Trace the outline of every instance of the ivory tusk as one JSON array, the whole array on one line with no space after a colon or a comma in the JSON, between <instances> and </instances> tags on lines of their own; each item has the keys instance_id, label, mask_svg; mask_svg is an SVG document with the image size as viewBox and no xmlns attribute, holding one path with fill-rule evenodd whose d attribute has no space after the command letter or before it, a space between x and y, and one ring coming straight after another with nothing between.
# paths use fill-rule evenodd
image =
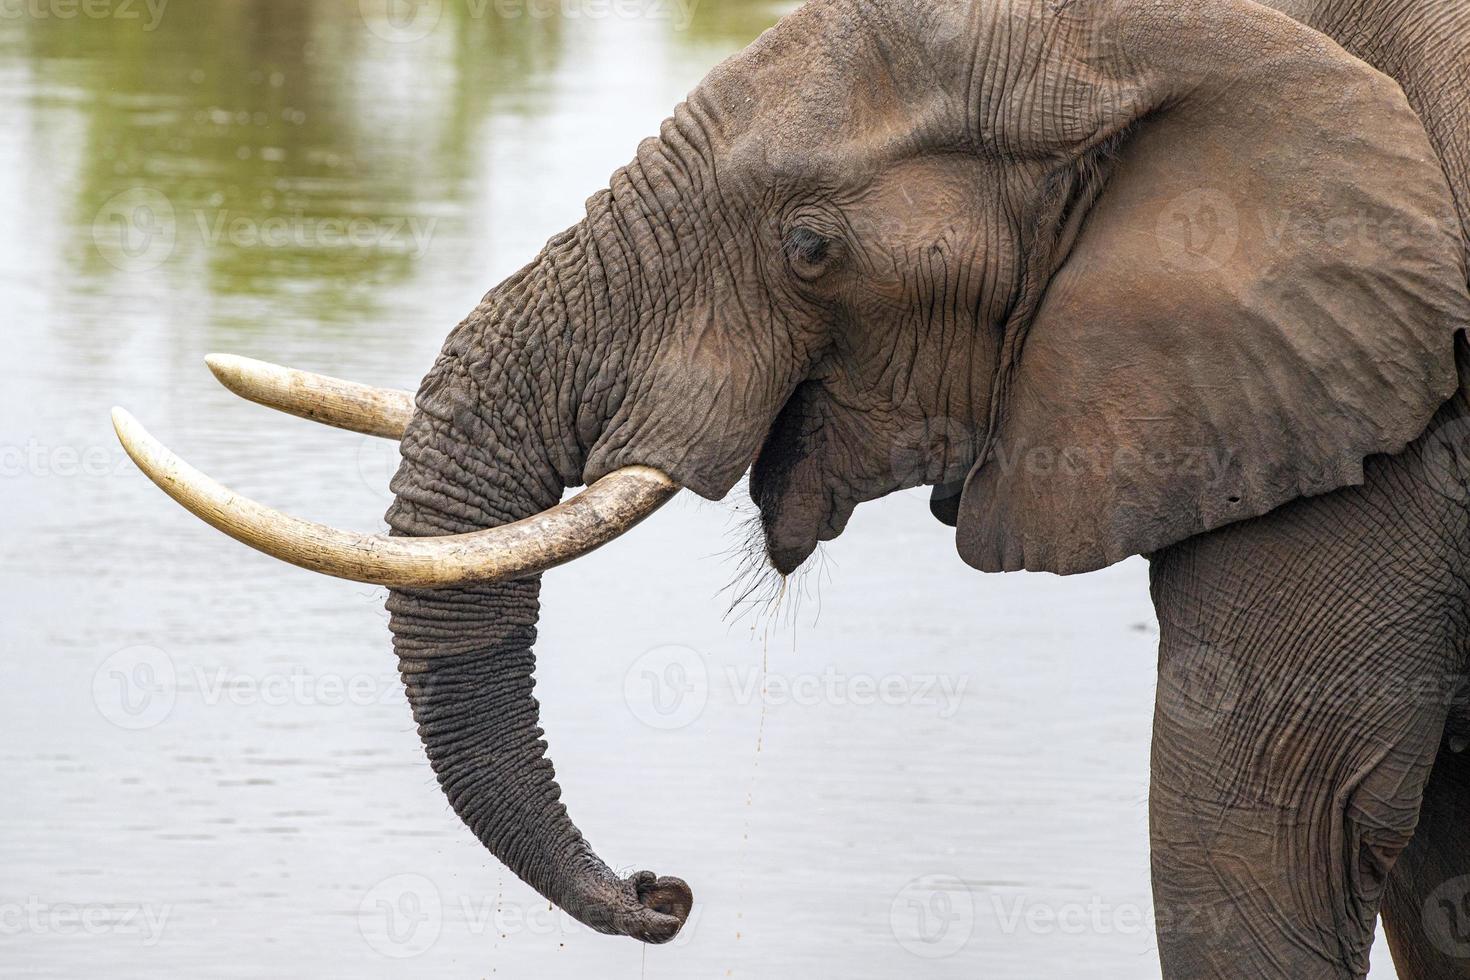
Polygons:
<instances>
[{"instance_id":1,"label":"ivory tusk","mask_svg":"<svg viewBox=\"0 0 1470 980\"><path fill-rule=\"evenodd\" d=\"M202 521L243 543L280 560L327 575L390 588L434 589L500 582L537 574L585 555L633 528L677 493L680 486L659 469L633 465L610 473L573 498L516 523L464 534L438 537L394 537L357 533L301 520L239 496L193 467L158 442L128 412L116 407L111 416L119 439L132 460L162 490Z\"/></svg>"},{"instance_id":2,"label":"ivory tusk","mask_svg":"<svg viewBox=\"0 0 1470 980\"><path fill-rule=\"evenodd\" d=\"M346 430L400 441L414 411L414 395L405 391L373 387L240 356L224 354L212 354L205 358L209 369L224 386L241 397L273 409Z\"/></svg>"}]
</instances>

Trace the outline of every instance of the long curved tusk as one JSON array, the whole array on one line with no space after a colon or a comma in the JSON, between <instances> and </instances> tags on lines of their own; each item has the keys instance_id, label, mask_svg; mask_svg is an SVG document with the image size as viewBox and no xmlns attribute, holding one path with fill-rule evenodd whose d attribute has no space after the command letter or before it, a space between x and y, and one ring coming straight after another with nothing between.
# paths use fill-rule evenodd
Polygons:
<instances>
[{"instance_id":1,"label":"long curved tusk","mask_svg":"<svg viewBox=\"0 0 1470 980\"><path fill-rule=\"evenodd\" d=\"M583 556L631 529L674 496L681 487L665 474L647 466L629 466L607 475L574 498L521 521L481 531L442 537L390 537L345 531L295 518L239 496L188 464L157 441L126 411L115 407L111 418L124 449L142 471L169 496L204 522L247 545L283 561L327 575L392 588L434 589L498 582L536 574Z\"/></svg>"},{"instance_id":2,"label":"long curved tusk","mask_svg":"<svg viewBox=\"0 0 1470 980\"><path fill-rule=\"evenodd\" d=\"M215 376L225 387L244 398L270 408L346 430L400 441L414 411L414 395L405 391L373 387L240 356L224 354L210 354L205 362Z\"/></svg>"}]
</instances>

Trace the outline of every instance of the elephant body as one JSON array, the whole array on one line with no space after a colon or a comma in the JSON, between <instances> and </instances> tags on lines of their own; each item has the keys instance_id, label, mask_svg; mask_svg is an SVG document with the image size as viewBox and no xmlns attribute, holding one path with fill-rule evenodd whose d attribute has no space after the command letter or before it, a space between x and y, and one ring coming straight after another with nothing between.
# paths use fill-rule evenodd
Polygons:
<instances>
[{"instance_id":1,"label":"elephant body","mask_svg":"<svg viewBox=\"0 0 1470 980\"><path fill-rule=\"evenodd\" d=\"M1470 766L1455 733L1465 731L1466 645L1470 638L1470 442L1470 348L1457 344L1462 389L1437 415L1428 434L1401 454L1369 460L1363 485L1293 502L1265 516L1195 537L1151 557L1151 586L1161 632L1150 798L1151 841L1161 957L1168 977L1351 977L1365 975L1379 907L1402 979L1470 976L1470 904Z\"/></svg>"},{"instance_id":2,"label":"elephant body","mask_svg":"<svg viewBox=\"0 0 1470 980\"><path fill-rule=\"evenodd\" d=\"M1155 891L1161 925L1159 939L1166 976L1363 977L1380 908L1400 978L1470 977L1470 758L1462 754L1469 729L1466 658L1470 628L1470 353L1462 336L1455 346L1460 388L1419 439L1399 455L1369 460L1362 485L1291 503L1266 515L1193 538L1152 556L1150 582L1162 630L1150 805ZM1399 82L1422 120L1448 175L1470 255L1470 101L1452 81L1470 78L1470 6L1437 2L1366 3L1361 0L1280 0L1272 5L1324 33Z\"/></svg>"},{"instance_id":3,"label":"elephant body","mask_svg":"<svg viewBox=\"0 0 1470 980\"><path fill-rule=\"evenodd\" d=\"M813 1L705 81L573 228L459 328L420 393L390 520L399 534L460 532L536 513L571 485L633 462L661 467L701 495L720 498L748 465L772 563L784 574L842 529L855 505L907 485L936 485L935 515L958 526L961 555L982 570L1082 571L1147 552L1161 636L1150 815L1160 950L1166 977L1361 977L1381 907L1404 977L1470 976L1470 848L1470 767L1447 740L1463 695L1469 599L1470 355L1463 339L1470 246L1470 102L1456 85L1470 65L1470 8L1441 1L1279 0L1280 10L1400 82L1383 90L1309 33L1278 42L1289 30L1244 1L1120 16L1095 34L1087 0L1072 21L1028 3L935 4L940 27L920 7ZM612 876L570 824L550 776L530 694L535 582L445 594L396 593L389 607L411 697L440 780L465 821L522 877L596 927L657 942L673 934L691 898L678 879ZM1435 214L1439 230L1388 240L1276 243L1263 231L1275 209L1291 218L1351 211ZM1027 466L1037 446L1201 447L1216 469L1087 473ZM1152 212L1228 197L1233 249L1201 264L1170 254ZM1023 64L1077 44L1087 68L1065 85L1040 72L1027 92L1008 89L967 50L975 36ZM1252 47L1172 88L1205 55L1177 51L1140 70L1131 57L1171 31L1245 35ZM1257 113L1259 104L1290 104L1321 79L1333 94L1367 89L1357 106ZM763 195L813 182L830 185L789 219L763 211ZM887 86L858 107L842 94L878 46ZM1076 102L1036 129L1001 122L1007 106L1054 106ZM978 131L979 149L958 157L895 150L892 143L957 142ZM990 114L951 120L933 97L962 91ZM1237 310L1230 295L1274 247L1273 268ZM1330 142L1345 113L1384 138L1378 162L1351 125ZM1150 232L1163 244L1141 262L1115 244ZM1152 380L1183 362L1195 375L1182 393ZM1199 389L1244 384L1230 403L1198 406ZM808 75L789 103L774 88L796 62ZM752 240L771 219L783 250L769 259ZM1360 282L1382 266L1413 262L1403 281ZM864 236L890 239L891 259L855 254ZM1409 169L1426 165L1422 197L1402 197ZM484 390L513 394L514 411L485 410ZM922 35L920 52L878 39ZM1328 295L1293 287L1331 279ZM1126 308L1141 289L1156 301Z\"/></svg>"},{"instance_id":4,"label":"elephant body","mask_svg":"<svg viewBox=\"0 0 1470 980\"><path fill-rule=\"evenodd\" d=\"M955 528L959 557L981 571L1085 572L1146 554L1161 633L1150 817L1160 952L1166 977L1362 977L1380 910L1403 978L1470 977L1470 718L1466 663L1470 606L1470 5L1450 0L1208 0L810 0L714 72L587 204L586 217L496 289L453 331L402 421L358 430L404 432L389 524L395 537L442 538L418 551L464 559L464 538L548 511L568 488L641 468L716 500L748 472L769 566L785 576L843 530L855 506L899 489L933 486L932 513ZM596 930L661 944L679 932L694 900L685 882L644 871L620 878L593 850L563 807L532 694L539 577L373 578L391 543L294 527L313 568L390 586L391 631L420 736L449 803L492 853L535 889ZM295 562L258 507L225 514L228 533ZM278 378L261 399L316 418L325 414ZM229 492L211 486L190 497L208 516L237 506ZM351 416L394 399L355 397Z\"/></svg>"}]
</instances>

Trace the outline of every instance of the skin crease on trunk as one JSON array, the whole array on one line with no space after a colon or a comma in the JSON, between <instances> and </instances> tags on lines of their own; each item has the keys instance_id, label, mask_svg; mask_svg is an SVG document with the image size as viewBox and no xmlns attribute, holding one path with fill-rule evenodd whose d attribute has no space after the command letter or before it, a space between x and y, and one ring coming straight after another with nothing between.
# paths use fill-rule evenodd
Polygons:
<instances>
[{"instance_id":1,"label":"skin crease on trunk","mask_svg":"<svg viewBox=\"0 0 1470 980\"><path fill-rule=\"evenodd\" d=\"M1396 251L1283 251L1239 288L1216 269L1151 297L1157 264L1107 265L1152 240L1154 202L1122 197L1156 185L1182 191L1205 164L1171 166L1199 144L1231 146L1237 123L1285 146L1220 179L1229 187L1287 185L1286 204L1311 214L1329 191L1393 217L1438 215L1443 180L1396 88L1296 25L1243 0L1197 3L812 0L710 76L534 262L491 292L451 336L419 391L388 520L395 535L453 535L522 519L624 465L652 465L703 497L722 498L749 468L771 565L785 575L842 530L857 503L927 483L965 490L934 511L958 525L961 554L978 568L1083 571L1149 551L1162 631L1151 819L1161 955L1166 976L1360 977L1381 897L1407 976L1460 976L1470 958L1448 954L1420 911L1470 866L1464 822L1437 818L1440 835L1411 841L1420 796L1449 813L1467 810L1456 772L1430 770L1451 706L1378 696L1426 674L1445 684L1463 668L1465 503L1441 485L1450 453L1433 435L1458 432L1463 396L1434 412L1455 387L1451 325L1467 323L1463 250L1428 234ZM645 871L621 880L591 848L563 808L531 691L540 579L440 591L394 590L389 601L396 652L427 755L454 810L500 862L593 929L657 943L673 938L693 906L687 884ZM1169 397L1267 377L1271 384L1211 407L1193 445L1247 431L1269 441L1247 447L1276 468L1227 470L1241 489L1207 498L1194 483L1101 488L995 483L994 451L1018 422L1082 391L1079 375L1119 378L1161 352L1195 366L1220 363L1225 376L1138 387L1149 416L1183 416ZM1402 4L1398 47L1375 34L1389 6L1316 4L1295 12L1401 76L1465 203L1463 94L1431 60L1447 57L1437 29L1465 18L1444 2ZM1155 342L1180 302L1196 295L1223 305L1249 295L1248 309L1183 306L1230 339L1255 329L1281 374L1230 359L1235 348ZM1064 446L1104 439L1085 422L1115 423L1124 395L1078 407ZM1216 36L1270 49L1271 69L1237 77ZM1343 332L1301 339L1294 324L1325 312L1344 312ZM1073 322L1096 326L1106 342L1090 348L1057 331ZM1294 385L1323 397L1294 413L1279 392ZM1168 518L1116 509L1118 499L1169 505ZM1322 279L1334 275L1332 296L1273 285ZM1067 301L1096 294L1098 317L1068 316ZM1283 463L1290 434L1322 458ZM1290 116L1255 118L1256 104L1291 103ZM1299 143L1321 129L1330 165ZM1328 682L1330 702L1288 696ZM1340 131L1346 114L1382 143ZM679 814L655 802L649 810L676 828ZM1202 682L1215 710L1198 713ZM1150 320L1151 300L1175 302Z\"/></svg>"}]
</instances>

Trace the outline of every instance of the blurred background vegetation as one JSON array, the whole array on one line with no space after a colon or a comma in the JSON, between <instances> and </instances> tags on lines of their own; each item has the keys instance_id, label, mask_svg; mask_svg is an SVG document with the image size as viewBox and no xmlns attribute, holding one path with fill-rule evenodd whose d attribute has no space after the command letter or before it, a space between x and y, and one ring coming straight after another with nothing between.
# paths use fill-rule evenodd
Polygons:
<instances>
[{"instance_id":1,"label":"blurred background vegetation","mask_svg":"<svg viewBox=\"0 0 1470 980\"><path fill-rule=\"evenodd\" d=\"M106 293L163 263L179 279L219 296L291 294L330 322L374 310L378 286L412 279L429 252L411 233L410 220L439 242L494 235L480 208L487 180L513 185L533 155L515 152L518 142L566 133L567 97L616 117L622 95L586 67L608 41L640 54L621 70L657 75L684 64L691 84L706 63L746 44L784 10L769 0L269 0L88 0L11 0L0 20L0 73L11 115L24 115L25 145L16 190L21 202L58 196L62 266L72 287ZM174 238L163 259L117 255L154 233ZM360 233L345 247L334 231L353 222ZM579 203L597 184L566 189L570 202Z\"/></svg>"}]
</instances>

